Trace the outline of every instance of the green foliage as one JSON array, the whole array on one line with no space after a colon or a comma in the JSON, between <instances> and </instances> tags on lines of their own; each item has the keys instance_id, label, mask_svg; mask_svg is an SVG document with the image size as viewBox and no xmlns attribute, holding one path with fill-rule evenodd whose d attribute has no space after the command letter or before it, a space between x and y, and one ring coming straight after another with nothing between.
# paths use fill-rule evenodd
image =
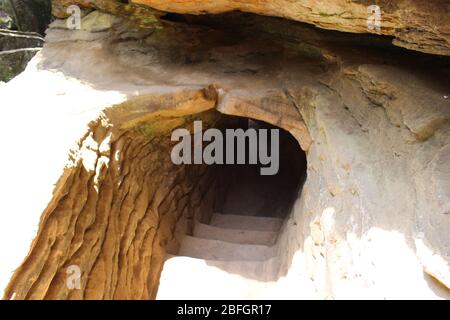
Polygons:
<instances>
[{"instance_id":1,"label":"green foliage","mask_svg":"<svg viewBox=\"0 0 450 320\"><path fill-rule=\"evenodd\" d=\"M29 60L34 56L34 52L28 51L19 52L4 55L0 55L0 81L6 82L10 80L20 73L24 70Z\"/></svg>"}]
</instances>

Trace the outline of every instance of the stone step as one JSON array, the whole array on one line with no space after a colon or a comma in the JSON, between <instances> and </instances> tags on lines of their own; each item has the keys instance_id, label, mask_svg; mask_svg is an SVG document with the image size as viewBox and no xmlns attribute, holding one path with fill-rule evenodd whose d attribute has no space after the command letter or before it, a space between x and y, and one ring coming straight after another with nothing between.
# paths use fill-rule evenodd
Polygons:
<instances>
[{"instance_id":1,"label":"stone step","mask_svg":"<svg viewBox=\"0 0 450 320\"><path fill-rule=\"evenodd\" d=\"M256 261L261 261L269 259L275 255L275 247L273 247L262 245L253 245L232 243L224 241L185 236L182 240L178 255L183 256L198 258L209 260L214 260L227 261L238 260L247 261L251 260Z\"/></svg>"},{"instance_id":2,"label":"stone step","mask_svg":"<svg viewBox=\"0 0 450 320\"><path fill-rule=\"evenodd\" d=\"M218 227L199 223L196 223L194 230L194 236L200 238L216 240L220 240L233 243L245 244L264 245L269 246L273 245L276 239L278 232L274 231L245 230L231 229Z\"/></svg>"},{"instance_id":3,"label":"stone step","mask_svg":"<svg viewBox=\"0 0 450 320\"><path fill-rule=\"evenodd\" d=\"M214 213L211 219L210 225L218 227L233 229L249 230L270 231L278 231L283 223L283 220L278 218L268 217L249 216L239 215L226 214Z\"/></svg>"},{"instance_id":4,"label":"stone step","mask_svg":"<svg viewBox=\"0 0 450 320\"><path fill-rule=\"evenodd\" d=\"M266 262L242 261L214 261L184 257L170 257L164 264L160 279L160 284L156 298L161 300L178 299L183 300L228 299L264 299L270 288L277 283L274 281L268 281L261 276L274 273L274 270L267 270L276 263Z\"/></svg>"}]
</instances>

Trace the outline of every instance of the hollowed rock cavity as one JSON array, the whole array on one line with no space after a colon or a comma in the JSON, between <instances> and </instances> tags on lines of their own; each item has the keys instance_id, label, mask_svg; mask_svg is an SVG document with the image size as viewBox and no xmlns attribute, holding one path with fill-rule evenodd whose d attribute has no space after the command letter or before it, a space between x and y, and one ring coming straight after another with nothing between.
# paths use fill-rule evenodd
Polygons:
<instances>
[{"instance_id":1,"label":"hollowed rock cavity","mask_svg":"<svg viewBox=\"0 0 450 320\"><path fill-rule=\"evenodd\" d=\"M288 298L448 298L449 273L450 150L449 59L397 49L386 38L322 31L296 22L238 13L203 17L173 15L144 27L124 18L119 6L112 16L95 10L85 16L83 30L68 30L64 21L56 20L47 32L46 44L24 73L0 88L5 123L0 128L1 144L7 153L0 158L0 165L5 171L0 187L5 197L0 203L0 244L9 243L0 250L0 285L6 299ZM192 132L195 121L202 121L203 128L260 128L280 130L280 170L276 176L261 176L259 165L239 165L173 164L170 153L177 142L170 139L174 129L185 128ZM422 51L446 53L447 47L432 49L432 41Z\"/></svg>"}]
</instances>

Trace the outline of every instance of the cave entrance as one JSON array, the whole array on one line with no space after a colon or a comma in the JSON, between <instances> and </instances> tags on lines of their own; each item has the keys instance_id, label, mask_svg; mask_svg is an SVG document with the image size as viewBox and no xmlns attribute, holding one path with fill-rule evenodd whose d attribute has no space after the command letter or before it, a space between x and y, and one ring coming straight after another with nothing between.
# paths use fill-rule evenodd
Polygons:
<instances>
[{"instance_id":1,"label":"cave entrance","mask_svg":"<svg viewBox=\"0 0 450 320\"><path fill-rule=\"evenodd\" d=\"M192 299L231 299L241 296L255 299L267 289L266 284L277 280L285 260L282 256L288 251L285 241L279 241L286 229L284 222L291 213L294 203L299 196L306 177L306 156L298 142L289 132L264 122L240 117L222 115L221 133L233 129L240 129L245 132L249 129L271 131L278 130L278 171L272 175L261 175L261 163L251 164L250 160L251 138L246 139L246 160L244 164L215 164L208 167L212 182L204 189L213 196L204 196L202 203L210 202L212 205L202 205L186 235L180 239L180 246L164 263L157 295L157 299L182 299L188 297ZM187 171L195 171L195 166L188 167ZM267 146L273 146L272 136ZM258 137L258 150L261 145ZM235 148L232 155L237 156ZM228 147L225 152L231 153Z\"/></svg>"},{"instance_id":2,"label":"cave entrance","mask_svg":"<svg viewBox=\"0 0 450 320\"><path fill-rule=\"evenodd\" d=\"M279 130L279 150L269 150L270 156L275 157L274 152L278 151L278 172L272 175L261 175L261 164L249 164L249 140L246 141L246 164L238 164L216 165L213 169L217 178L217 195L214 207L214 212L223 214L278 218L283 219L287 217L302 186L306 176L306 155L295 138L287 131L264 122L241 117L234 128L262 130ZM272 141L268 141L269 149Z\"/></svg>"}]
</instances>

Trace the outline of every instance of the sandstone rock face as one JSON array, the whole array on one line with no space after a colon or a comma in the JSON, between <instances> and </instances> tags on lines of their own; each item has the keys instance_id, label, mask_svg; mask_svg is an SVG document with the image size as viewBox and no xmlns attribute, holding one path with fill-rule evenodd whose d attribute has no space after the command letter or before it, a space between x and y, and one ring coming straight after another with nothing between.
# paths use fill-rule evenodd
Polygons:
<instances>
[{"instance_id":1,"label":"sandstone rock face","mask_svg":"<svg viewBox=\"0 0 450 320\"><path fill-rule=\"evenodd\" d=\"M155 16L161 16L165 12L199 15L204 14L216 14L234 11L240 11L283 18L311 24L321 28L356 33L373 33L393 37L393 43L398 46L413 50L440 55L450 55L450 21L448 17L450 13L450 2L443 0L424 1L420 0L398 1L379 1L375 3L368 1L354 0L350 1L338 0L331 1L327 0L274 0L255 1L221 0L216 1L198 0L166 1L162 0L133 0L132 3L141 4L160 11L151 11L115 0L53 0L53 11L56 16L61 17L67 16L65 9L68 5L78 4L83 7L99 9L110 13L123 15L147 25L156 22ZM380 10L380 28L368 28L368 19L373 18L374 11L368 8L374 4L378 5Z\"/></svg>"},{"instance_id":2,"label":"sandstone rock face","mask_svg":"<svg viewBox=\"0 0 450 320\"><path fill-rule=\"evenodd\" d=\"M181 167L171 168L170 151L162 154L154 150L169 146L170 142L159 136L151 138L141 132L142 128L122 132L118 138L106 129L103 124L93 123L90 132L80 143L80 159L75 157L73 167L59 182L58 193L46 209L41 219L39 231L31 253L27 258L28 265L21 268L12 279L10 287L15 294L14 299L143 299L154 296L159 277L159 273L166 249L178 245L173 241L177 234L185 234L189 228L189 223L204 200L204 195L211 186L204 167L195 172L185 173ZM82 290L71 290L67 283L67 272L73 265L90 277L83 277ZM202 213L207 212L208 207L202 207ZM11 292L7 290L5 295L10 296Z\"/></svg>"},{"instance_id":3,"label":"sandstone rock face","mask_svg":"<svg viewBox=\"0 0 450 320\"><path fill-rule=\"evenodd\" d=\"M449 298L450 279L449 194L450 111L448 65L427 57L408 57L403 50L386 52L353 44L347 47L336 46L305 29L302 35L314 36L294 45L272 33L222 29L174 24L167 28L141 29L118 17L109 29L72 31L64 29L64 23L55 23L48 32L47 43L21 76L0 87L1 101L8 101L8 107L1 110L7 123L0 127L0 141L8 153L0 159L0 166L8 170L0 184L1 192L8 195L0 204L0 243L12 244L0 251L0 286L6 299L155 299L166 253L178 252L182 235L191 233L195 221L206 222L211 216L212 194L215 188L213 171L204 166L191 168L176 166L170 161L170 131L177 127L189 127L196 118L212 126L217 124L222 114L243 116L273 124L290 132L307 154L308 167L306 182L270 253L270 260L259 262L256 270L271 282L251 297L286 298ZM78 266L81 273L79 289L67 285L71 266ZM174 11L155 1L151 6ZM216 270L225 270L222 263L216 263ZM427 65L426 73L416 66ZM25 133L12 136L18 129ZM218 11L232 8L229 4Z\"/></svg>"},{"instance_id":4,"label":"sandstone rock face","mask_svg":"<svg viewBox=\"0 0 450 320\"><path fill-rule=\"evenodd\" d=\"M318 27L348 32L363 33L371 32L367 25L367 19L372 15L367 9L373 2L356 0L351 1L337 0L330 1L326 0L298 0L294 1L282 0L247 1L229 0L210 1L202 0L171 1L159 0L133 0L133 2L147 5L158 10L178 13L201 14L209 13L216 14L236 10L264 15L280 17L313 24ZM412 1L380 1L376 2L380 7L382 13L380 34L392 36L396 45L411 49L435 54L450 55L450 2L438 0L427 1L414 0Z\"/></svg>"}]
</instances>

